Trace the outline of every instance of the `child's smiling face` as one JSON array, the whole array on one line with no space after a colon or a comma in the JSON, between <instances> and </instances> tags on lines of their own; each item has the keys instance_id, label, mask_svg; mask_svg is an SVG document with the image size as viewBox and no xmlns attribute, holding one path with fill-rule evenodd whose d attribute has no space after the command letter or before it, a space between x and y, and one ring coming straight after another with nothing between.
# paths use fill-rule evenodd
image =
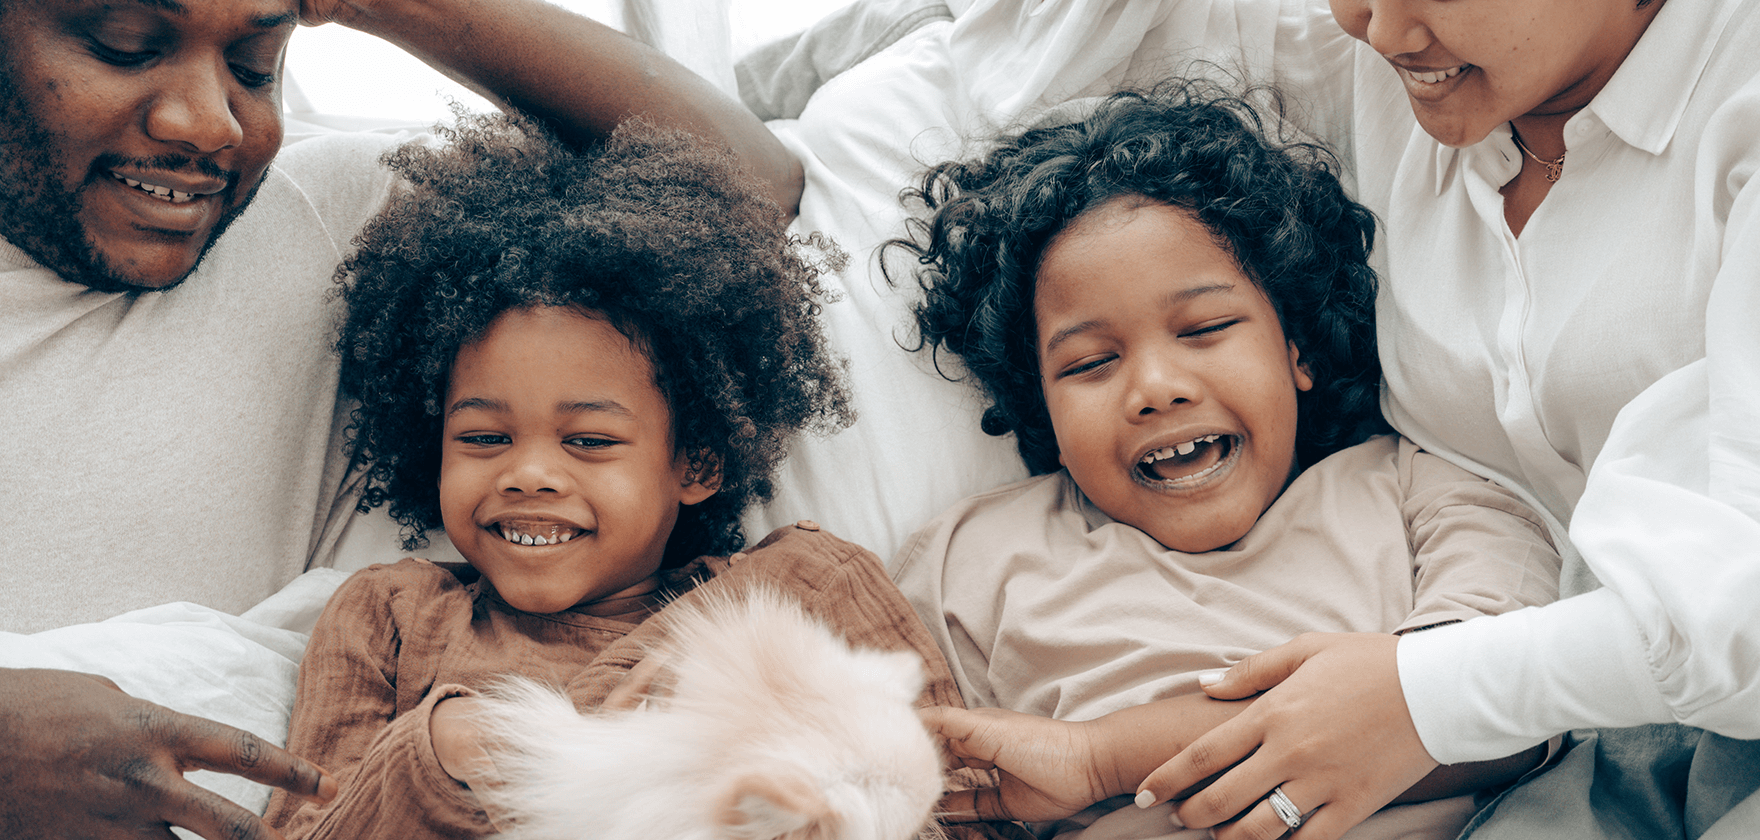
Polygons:
<instances>
[{"instance_id":1,"label":"child's smiling face","mask_svg":"<svg viewBox=\"0 0 1760 840\"><path fill-rule=\"evenodd\" d=\"M1063 464L1090 500L1110 517L1143 530L1169 548L1192 553L1222 548L1241 538L1286 486L1294 467L1297 393L1313 386L1270 301L1205 227L1183 210L1129 197L1105 203L1072 222L1047 247L1038 270L1035 311L1041 382Z\"/></svg>"},{"instance_id":2,"label":"child's smiling face","mask_svg":"<svg viewBox=\"0 0 1760 840\"><path fill-rule=\"evenodd\" d=\"M609 322L566 307L540 307L508 311L495 320L481 338L459 349L445 397L439 503L448 537L512 607L547 614L645 585L658 569L681 504L695 504L713 495L716 483L693 478L687 458L674 450L670 405L656 386L652 361Z\"/></svg>"}]
</instances>

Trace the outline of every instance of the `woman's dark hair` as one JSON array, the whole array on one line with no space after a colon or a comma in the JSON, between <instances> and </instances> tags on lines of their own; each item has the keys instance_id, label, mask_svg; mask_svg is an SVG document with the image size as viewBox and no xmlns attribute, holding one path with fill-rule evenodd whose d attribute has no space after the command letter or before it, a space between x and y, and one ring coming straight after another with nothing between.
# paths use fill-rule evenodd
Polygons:
<instances>
[{"instance_id":1,"label":"woman's dark hair","mask_svg":"<svg viewBox=\"0 0 1760 840\"><path fill-rule=\"evenodd\" d=\"M1376 279L1367 262L1374 236L1373 214L1347 197L1334 173L1335 158L1317 144L1274 140L1261 113L1281 113L1280 99L1270 89L1254 88L1237 94L1206 80L1177 79L1146 90L1114 93L1078 119L1007 134L982 158L936 164L905 197L925 203L928 219L912 219L909 237L890 241L884 248L908 254L926 298L914 308L921 340L937 354L944 349L957 356L993 403L982 419L986 433L1015 433L1019 452L1034 475L1059 469L1057 445L1040 383L1034 311L1035 275L1046 246L1075 219L1115 198L1137 196L1190 211L1269 298L1315 385L1298 396L1297 459L1305 465L1388 428L1377 407L1380 379L1373 320Z\"/></svg>"},{"instance_id":2,"label":"woman's dark hair","mask_svg":"<svg viewBox=\"0 0 1760 840\"><path fill-rule=\"evenodd\" d=\"M770 498L772 474L793 434L802 429L831 430L850 421L841 363L827 349L817 322L820 272L788 237L781 213L725 154L689 137L632 121L591 149L571 148L530 118L497 114L461 117L438 144L407 143L384 158L405 183L355 240L356 250L337 270L349 311L338 342L343 392L361 403L351 416L350 453L368 463L364 510L384 503L403 528L406 551L425 545L425 532L441 525L438 489L444 399L455 354L506 311L537 306L572 306L603 316L648 356L672 415L674 444L699 475L719 474L720 490L701 504L684 507L667 545L664 564L671 568L703 553L727 553L744 545L739 519L748 504ZM833 265L841 255L820 253Z\"/></svg>"}]
</instances>

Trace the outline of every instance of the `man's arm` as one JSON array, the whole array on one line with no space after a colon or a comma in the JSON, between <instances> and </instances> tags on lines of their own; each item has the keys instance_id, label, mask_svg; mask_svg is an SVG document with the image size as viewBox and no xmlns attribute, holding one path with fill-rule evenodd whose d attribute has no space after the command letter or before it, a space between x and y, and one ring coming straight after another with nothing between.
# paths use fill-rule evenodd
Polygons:
<instances>
[{"instance_id":1,"label":"man's arm","mask_svg":"<svg viewBox=\"0 0 1760 840\"><path fill-rule=\"evenodd\" d=\"M543 118L573 140L586 140L606 135L623 120L638 115L728 146L749 173L769 185L769 192L788 218L796 215L805 177L800 163L746 107L676 61L600 23L538 0L302 0L302 18L309 24L336 22L392 42L491 100Z\"/></svg>"}]
</instances>

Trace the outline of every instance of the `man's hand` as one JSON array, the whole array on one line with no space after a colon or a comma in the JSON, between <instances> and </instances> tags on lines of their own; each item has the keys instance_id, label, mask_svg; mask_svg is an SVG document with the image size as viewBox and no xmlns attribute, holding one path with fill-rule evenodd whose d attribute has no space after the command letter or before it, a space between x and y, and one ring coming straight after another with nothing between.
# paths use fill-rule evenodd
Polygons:
<instances>
[{"instance_id":1,"label":"man's hand","mask_svg":"<svg viewBox=\"0 0 1760 840\"><path fill-rule=\"evenodd\" d=\"M1266 692L1236 718L1215 728L1149 775L1143 784L1147 800L1162 801L1220 771L1238 764L1181 804L1176 813L1187 827L1210 827L1240 814L1238 821L1214 831L1218 840L1277 837L1288 829L1264 800L1276 785L1308 817L1293 837L1297 840L1333 840L1396 797L1438 766L1417 737L1399 682L1395 654L1396 636L1381 634L1305 634L1291 642L1237 663L1220 681L1204 688L1212 698L1233 699Z\"/></svg>"},{"instance_id":2,"label":"man's hand","mask_svg":"<svg viewBox=\"0 0 1760 840\"><path fill-rule=\"evenodd\" d=\"M998 770L999 787L950 792L941 800L942 817L948 821L1001 820L1039 821L1067 817L1108 796L1107 786L1097 770L1091 733L1086 725L993 708L969 710L945 707L930 707L918 711L930 733L944 740L954 766Z\"/></svg>"},{"instance_id":3,"label":"man's hand","mask_svg":"<svg viewBox=\"0 0 1760 840\"><path fill-rule=\"evenodd\" d=\"M0 669L0 826L0 836L15 840L168 837L168 826L179 826L211 840L269 840L280 837L255 814L183 779L186 771L207 770L237 775L318 801L327 801L337 793L337 783L314 766L249 733L133 698L102 677L57 670Z\"/></svg>"}]
</instances>

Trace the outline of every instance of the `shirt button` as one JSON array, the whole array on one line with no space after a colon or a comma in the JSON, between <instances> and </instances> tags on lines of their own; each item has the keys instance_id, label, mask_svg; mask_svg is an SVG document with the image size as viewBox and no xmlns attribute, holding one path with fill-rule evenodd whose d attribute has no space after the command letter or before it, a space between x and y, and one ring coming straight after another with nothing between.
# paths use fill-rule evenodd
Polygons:
<instances>
[{"instance_id":1,"label":"shirt button","mask_svg":"<svg viewBox=\"0 0 1760 840\"><path fill-rule=\"evenodd\" d=\"M821 527L819 524L811 520L802 519L796 523L796 527L801 530L810 531L819 531Z\"/></svg>"}]
</instances>

